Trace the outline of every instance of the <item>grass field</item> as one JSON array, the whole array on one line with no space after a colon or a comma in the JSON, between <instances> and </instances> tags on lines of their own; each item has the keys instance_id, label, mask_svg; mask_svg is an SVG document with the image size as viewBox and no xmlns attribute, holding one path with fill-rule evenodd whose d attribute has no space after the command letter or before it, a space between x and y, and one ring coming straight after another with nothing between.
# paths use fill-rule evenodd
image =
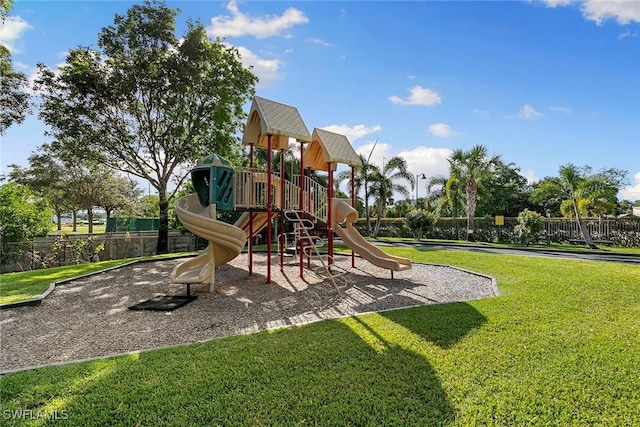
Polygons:
<instances>
[{"instance_id":1,"label":"grass field","mask_svg":"<svg viewBox=\"0 0 640 427\"><path fill-rule=\"evenodd\" d=\"M51 234L61 234L59 233L68 234L88 234L88 224L77 224L75 233L73 232L73 228L72 224L68 223L63 223L59 232L57 229L57 225L55 224L52 225ZM94 224L93 229L93 234L101 234L105 233L106 228L106 224Z\"/></svg>"},{"instance_id":2,"label":"grass field","mask_svg":"<svg viewBox=\"0 0 640 427\"><path fill-rule=\"evenodd\" d=\"M19 414L24 410L66 418L55 421L55 425L507 425L640 425L640 321L640 270L634 265L463 252L384 248L390 252L419 261L454 265L495 276L502 296L463 303L436 305L379 313L254 334L126 356L4 375L0 380L0 400L4 414ZM16 425L43 425L42 420L12 419Z\"/></svg>"}]
</instances>

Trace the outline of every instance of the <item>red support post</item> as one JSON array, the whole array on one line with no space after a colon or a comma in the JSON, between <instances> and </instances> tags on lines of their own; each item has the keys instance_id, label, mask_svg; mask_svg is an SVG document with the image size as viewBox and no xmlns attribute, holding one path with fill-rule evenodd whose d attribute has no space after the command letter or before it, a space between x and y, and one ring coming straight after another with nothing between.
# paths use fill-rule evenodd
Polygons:
<instances>
[{"instance_id":1,"label":"red support post","mask_svg":"<svg viewBox=\"0 0 640 427\"><path fill-rule=\"evenodd\" d=\"M355 168L353 165L351 168L351 198L352 206L355 210L356 208L355 187ZM355 254L353 250L351 250L351 260L352 268L356 267L355 266Z\"/></svg>"},{"instance_id":2,"label":"red support post","mask_svg":"<svg viewBox=\"0 0 640 427\"><path fill-rule=\"evenodd\" d=\"M272 241L272 174L273 170L272 163L272 135L267 135L267 206L266 204L267 216L267 272L266 283L271 283L271 263Z\"/></svg>"},{"instance_id":3,"label":"red support post","mask_svg":"<svg viewBox=\"0 0 640 427\"><path fill-rule=\"evenodd\" d=\"M304 144L301 140L300 145L300 160L299 183L299 215L302 215L304 211L304 186L305 182L304 175L304 162L303 158L304 150ZM299 275L302 279L304 275L304 250L305 244L302 238L302 232L301 230L302 224L298 224L298 237L300 248Z\"/></svg>"},{"instance_id":4,"label":"red support post","mask_svg":"<svg viewBox=\"0 0 640 427\"><path fill-rule=\"evenodd\" d=\"M249 225L248 248L248 266L249 276L252 276L253 247L253 223L254 215L252 211L250 211L249 216ZM250 143L249 154L249 166L250 170L249 174L250 196L249 204L252 205L254 204L254 187L253 183L254 151L254 145Z\"/></svg>"},{"instance_id":5,"label":"red support post","mask_svg":"<svg viewBox=\"0 0 640 427\"><path fill-rule=\"evenodd\" d=\"M332 208L331 210L333 195L333 172L331 167L331 163L328 163L328 185L327 192L328 206L327 219L328 249L328 264L330 267L333 263L333 239L332 216Z\"/></svg>"},{"instance_id":6,"label":"red support post","mask_svg":"<svg viewBox=\"0 0 640 427\"><path fill-rule=\"evenodd\" d=\"M308 201L307 208L310 213L313 214L312 203L311 205L312 200L311 191L311 168L307 168L307 172L306 176L309 178L306 181L309 186L307 189L308 197ZM308 268L311 268L311 251L309 251L309 253L307 257L307 260ZM308 243L311 245L311 242Z\"/></svg>"},{"instance_id":7,"label":"red support post","mask_svg":"<svg viewBox=\"0 0 640 427\"><path fill-rule=\"evenodd\" d=\"M279 240L280 244L280 249L279 253L280 263L280 269L283 270L284 260L284 247L285 243L284 224L285 196L285 175L284 166L285 168L284 154L285 150L281 148L280 153L280 216L280 230L279 228L280 236Z\"/></svg>"}]
</instances>

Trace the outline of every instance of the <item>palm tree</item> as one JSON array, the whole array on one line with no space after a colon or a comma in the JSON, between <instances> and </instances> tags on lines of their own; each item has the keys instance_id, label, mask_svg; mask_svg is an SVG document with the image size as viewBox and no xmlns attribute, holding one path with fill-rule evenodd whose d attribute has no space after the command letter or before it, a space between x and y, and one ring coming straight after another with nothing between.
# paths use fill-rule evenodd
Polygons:
<instances>
[{"instance_id":1,"label":"palm tree","mask_svg":"<svg viewBox=\"0 0 640 427\"><path fill-rule=\"evenodd\" d=\"M390 200L394 193L399 193L406 197L409 197L414 188L414 175L408 171L406 160L398 155L388 160L382 170L374 166L373 181L371 188L372 195L376 198L377 214L376 224L373 235L375 238L378 233L381 219L384 215L389 198ZM403 182L409 182L411 189L410 191Z\"/></svg>"},{"instance_id":2,"label":"palm tree","mask_svg":"<svg viewBox=\"0 0 640 427\"><path fill-rule=\"evenodd\" d=\"M574 165L569 163L560 167L559 174L560 184L564 194L564 200L560 207L563 215L574 214L585 243L592 249L597 249L582 216L589 209L598 211L598 207L603 208L607 205L611 207L615 204L611 202L616 198L616 194L618 190L618 183L612 178L606 174L602 174L590 175L581 173L580 169Z\"/></svg>"},{"instance_id":3,"label":"palm tree","mask_svg":"<svg viewBox=\"0 0 640 427\"><path fill-rule=\"evenodd\" d=\"M430 178L427 185L428 199L436 204L435 213L437 217L452 217L455 231L455 239L459 239L458 216L464 209L464 188L461 188L460 182L455 178L450 178L441 175Z\"/></svg>"},{"instance_id":4,"label":"palm tree","mask_svg":"<svg viewBox=\"0 0 640 427\"><path fill-rule=\"evenodd\" d=\"M474 241L474 220L478 193L482 188L483 181L487 180L490 177L495 166L500 160L500 156L488 157L487 148L482 145L476 145L466 152L459 149L455 150L448 160L450 165L450 180L457 180L465 190L467 221L466 241Z\"/></svg>"},{"instance_id":5,"label":"palm tree","mask_svg":"<svg viewBox=\"0 0 640 427\"><path fill-rule=\"evenodd\" d=\"M357 195L363 188L364 192L364 203L367 228L367 233L369 237L371 234L371 230L369 204L369 200L370 196L369 189L376 167L366 159L363 154L359 154L361 164L355 168L354 181L354 189ZM344 182L350 182L351 178L351 170L345 170L338 173L335 178L336 184L338 186Z\"/></svg>"}]
</instances>

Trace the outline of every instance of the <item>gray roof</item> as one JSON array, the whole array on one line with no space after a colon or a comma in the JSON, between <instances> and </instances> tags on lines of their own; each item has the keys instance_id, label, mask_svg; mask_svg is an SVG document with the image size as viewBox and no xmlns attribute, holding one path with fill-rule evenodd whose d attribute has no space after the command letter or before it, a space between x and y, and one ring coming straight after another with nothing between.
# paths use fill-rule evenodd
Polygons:
<instances>
[{"instance_id":1,"label":"gray roof","mask_svg":"<svg viewBox=\"0 0 640 427\"><path fill-rule=\"evenodd\" d=\"M315 128L313 132L313 141L319 141L323 149L328 156L328 162L346 164L352 166L357 166L361 165L361 159L355 151L346 136L321 129Z\"/></svg>"},{"instance_id":2,"label":"gray roof","mask_svg":"<svg viewBox=\"0 0 640 427\"><path fill-rule=\"evenodd\" d=\"M243 139L243 143L257 143L257 141L251 141L251 135L256 135L255 128L252 133L248 128L252 126L251 119L254 112L258 113L260 120L260 135L281 135L294 138L300 141L311 142L311 136L297 108L260 97L254 97L249 114L249 121Z\"/></svg>"}]
</instances>

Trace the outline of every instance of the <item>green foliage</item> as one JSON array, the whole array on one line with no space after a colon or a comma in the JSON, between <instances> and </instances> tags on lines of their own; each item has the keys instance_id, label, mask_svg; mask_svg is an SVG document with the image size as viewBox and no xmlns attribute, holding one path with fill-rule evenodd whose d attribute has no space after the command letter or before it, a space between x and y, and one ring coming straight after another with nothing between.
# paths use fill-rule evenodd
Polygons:
<instances>
[{"instance_id":1,"label":"green foliage","mask_svg":"<svg viewBox=\"0 0 640 427\"><path fill-rule=\"evenodd\" d=\"M466 240L473 241L474 221L478 196L484 192L488 191L487 183L492 177L497 165L502 164L499 156L489 157L487 148L483 145L476 145L468 151L455 150L448 160L450 165L450 174L449 181L455 182L455 186L459 192L464 188L465 200L465 205L467 216L467 235Z\"/></svg>"},{"instance_id":2,"label":"green foliage","mask_svg":"<svg viewBox=\"0 0 640 427\"><path fill-rule=\"evenodd\" d=\"M80 238L70 239L68 235L64 234L59 234L52 245L52 258L49 265L55 265L55 260L60 256L60 252L63 252L70 248L71 252L71 256L75 259L75 264L80 264L86 262L96 262L100 261L99 255L105 248L104 242L97 242L95 236L89 236L85 238Z\"/></svg>"},{"instance_id":3,"label":"green foliage","mask_svg":"<svg viewBox=\"0 0 640 427\"><path fill-rule=\"evenodd\" d=\"M533 185L533 188L529 196L529 201L537 208L546 215L552 217L557 217L561 216L560 206L563 199L563 190L559 178L555 177L547 177Z\"/></svg>"},{"instance_id":4,"label":"green foliage","mask_svg":"<svg viewBox=\"0 0 640 427\"><path fill-rule=\"evenodd\" d=\"M515 227L515 232L519 239L521 244L528 246L529 244L539 242L540 234L544 229L545 223L544 217L536 212L526 209L520 213L517 218L517 224Z\"/></svg>"},{"instance_id":5,"label":"green foliage","mask_svg":"<svg viewBox=\"0 0 640 427\"><path fill-rule=\"evenodd\" d=\"M202 23L189 21L186 32L179 38L175 35L177 11L160 2L145 2L130 8L125 15L116 15L113 26L103 27L98 36L99 51L82 47L69 50L65 65L57 73L41 65L37 84L44 94L39 116L49 125L60 149L66 152L79 152L108 166L147 180L156 190L159 197L159 227L157 253L166 253L168 240L169 204L172 194L169 183L173 180L177 189L188 175L175 175L182 168L191 167L196 160L213 151L225 157L236 157L241 148L237 136L245 115L242 107L253 94L257 78L241 64L239 51L220 40L210 41Z\"/></svg>"},{"instance_id":6,"label":"green foliage","mask_svg":"<svg viewBox=\"0 0 640 427\"><path fill-rule=\"evenodd\" d=\"M491 174L482 183L483 188L481 192L478 196L478 201L476 215L481 216L493 216L497 215L514 216L527 207L529 192L526 178L520 174L520 169L512 163L506 165L502 160L496 160Z\"/></svg>"},{"instance_id":7,"label":"green foliage","mask_svg":"<svg viewBox=\"0 0 640 427\"><path fill-rule=\"evenodd\" d=\"M27 90L29 86L28 80L25 74L14 70L11 55L8 49L4 46L0 44L0 74L2 81L2 90L0 93L0 136L4 135L7 129L12 125L22 123L31 110L30 96Z\"/></svg>"},{"instance_id":8,"label":"green foliage","mask_svg":"<svg viewBox=\"0 0 640 427\"><path fill-rule=\"evenodd\" d=\"M409 198L410 193L405 183L409 181L411 190L414 190L414 176L409 172L406 160L398 155L388 160L381 169L374 165L370 165L371 171L370 179L371 179L370 193L375 199L375 205L377 209L377 214L376 223L373 236L376 237L380 229L380 221L385 215L388 204L393 204L393 194L397 193Z\"/></svg>"},{"instance_id":9,"label":"green foliage","mask_svg":"<svg viewBox=\"0 0 640 427\"><path fill-rule=\"evenodd\" d=\"M63 214L78 209L77 203L73 201L72 196L73 192L68 189L74 185L69 174L69 168L50 150L50 146L44 145L39 148L37 152L31 154L28 159L29 167L24 167L14 164L10 164L11 171L8 175L9 180L28 187L33 192L46 200L51 208L58 218L58 230L61 227L60 218Z\"/></svg>"},{"instance_id":10,"label":"green foliage","mask_svg":"<svg viewBox=\"0 0 640 427\"><path fill-rule=\"evenodd\" d=\"M142 217L155 218L159 217L159 197L155 194L150 194L140 197L138 202L137 211Z\"/></svg>"},{"instance_id":11,"label":"green foliage","mask_svg":"<svg viewBox=\"0 0 640 427\"><path fill-rule=\"evenodd\" d=\"M28 187L14 183L8 183L0 186L0 234L3 242L14 242L27 241L39 236L46 236L50 229L51 225L49 208L46 202L32 193Z\"/></svg>"},{"instance_id":12,"label":"green foliage","mask_svg":"<svg viewBox=\"0 0 640 427\"><path fill-rule=\"evenodd\" d=\"M356 205L362 205L362 209L358 209L359 215L366 217L366 235L371 237L371 231L369 202L371 194L370 187L373 181L372 176L376 166L370 163L370 158L375 147L375 143L367 159L366 157L360 153L359 156L361 163L354 169L354 189L357 196L363 190L363 197L357 199L363 202ZM351 184L351 170L345 170L338 173L335 178L336 185L339 185L344 182L348 183L349 187Z\"/></svg>"},{"instance_id":13,"label":"green foliage","mask_svg":"<svg viewBox=\"0 0 640 427\"><path fill-rule=\"evenodd\" d=\"M415 210L407 213L405 220L405 224L411 231L418 240L422 239L423 235L428 232L429 228L435 224L436 220L435 216L431 213L423 210Z\"/></svg>"},{"instance_id":14,"label":"green foliage","mask_svg":"<svg viewBox=\"0 0 640 427\"><path fill-rule=\"evenodd\" d=\"M19 259L21 251L20 246L12 243L32 240L36 237L47 235L51 227L50 210L45 200L36 196L25 186L11 182L0 186L0 243L2 256L0 260L1 264L9 264Z\"/></svg>"},{"instance_id":15,"label":"green foliage","mask_svg":"<svg viewBox=\"0 0 640 427\"><path fill-rule=\"evenodd\" d=\"M12 7L13 0L1 0L0 3L0 18L4 20L4 19Z\"/></svg>"}]
</instances>

